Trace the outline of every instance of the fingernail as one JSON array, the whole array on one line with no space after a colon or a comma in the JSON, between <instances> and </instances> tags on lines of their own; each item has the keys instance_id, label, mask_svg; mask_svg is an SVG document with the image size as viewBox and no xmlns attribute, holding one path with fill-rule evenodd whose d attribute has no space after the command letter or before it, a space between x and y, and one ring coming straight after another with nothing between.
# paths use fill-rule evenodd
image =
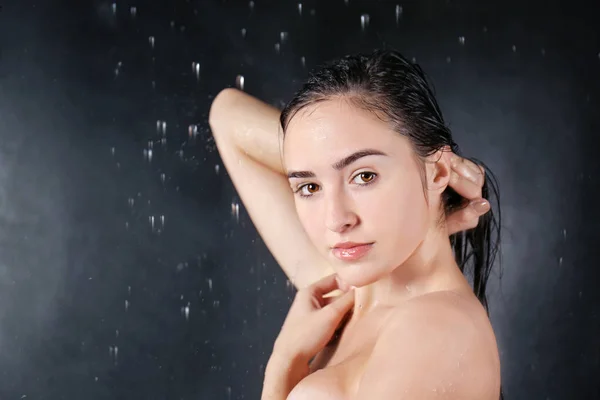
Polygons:
<instances>
[{"instance_id":1,"label":"fingernail","mask_svg":"<svg viewBox=\"0 0 600 400\"><path fill-rule=\"evenodd\" d=\"M471 202L471 204L476 211L481 214L485 213L490 210L490 205L488 201L484 199L478 199L480 200L475 200Z\"/></svg>"}]
</instances>

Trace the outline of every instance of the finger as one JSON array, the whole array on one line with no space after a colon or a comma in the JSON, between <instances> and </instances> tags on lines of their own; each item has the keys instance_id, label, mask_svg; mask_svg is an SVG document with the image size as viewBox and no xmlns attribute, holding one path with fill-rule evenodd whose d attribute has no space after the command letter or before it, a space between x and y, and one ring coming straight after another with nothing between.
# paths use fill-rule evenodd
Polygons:
<instances>
[{"instance_id":1,"label":"finger","mask_svg":"<svg viewBox=\"0 0 600 400\"><path fill-rule=\"evenodd\" d=\"M354 288L342 295L332 299L329 302L322 310L323 311L330 314L329 317L333 318L337 322L341 321L341 320L352 307L355 301L355 297Z\"/></svg>"},{"instance_id":2,"label":"finger","mask_svg":"<svg viewBox=\"0 0 600 400\"><path fill-rule=\"evenodd\" d=\"M450 174L450 179L449 186L453 189L460 195L468 200L472 200L477 199L482 197L482 186L477 184L470 180L463 177L457 173L453 169Z\"/></svg>"},{"instance_id":3,"label":"finger","mask_svg":"<svg viewBox=\"0 0 600 400\"><path fill-rule=\"evenodd\" d=\"M450 161L451 161L452 169L460 176L468 180L481 187L483 185L485 177L485 171L482 167L471 161L454 154L452 154Z\"/></svg>"},{"instance_id":4,"label":"finger","mask_svg":"<svg viewBox=\"0 0 600 400\"><path fill-rule=\"evenodd\" d=\"M344 289L340 285L337 274L332 274L323 278L311 285L307 287L308 291L314 296L321 298L325 295L337 289L342 290Z\"/></svg>"},{"instance_id":5,"label":"finger","mask_svg":"<svg viewBox=\"0 0 600 400\"><path fill-rule=\"evenodd\" d=\"M458 210L449 215L446 220L449 234L453 234L461 231L475 228L479 222L479 218L490 210L490 205L488 201L484 199L478 199L470 202L468 206Z\"/></svg>"}]
</instances>

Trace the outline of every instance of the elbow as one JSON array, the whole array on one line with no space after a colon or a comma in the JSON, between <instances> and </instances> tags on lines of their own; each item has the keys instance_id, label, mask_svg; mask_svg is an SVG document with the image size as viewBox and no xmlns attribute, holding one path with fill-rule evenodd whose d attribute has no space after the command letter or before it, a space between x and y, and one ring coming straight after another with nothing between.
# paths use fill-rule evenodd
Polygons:
<instances>
[{"instance_id":1,"label":"elbow","mask_svg":"<svg viewBox=\"0 0 600 400\"><path fill-rule=\"evenodd\" d=\"M210 107L208 119L209 124L213 130L228 120L231 119L231 108L233 100L239 95L239 90L234 88L226 88L221 90L214 99ZM228 114L230 118L226 118Z\"/></svg>"}]
</instances>

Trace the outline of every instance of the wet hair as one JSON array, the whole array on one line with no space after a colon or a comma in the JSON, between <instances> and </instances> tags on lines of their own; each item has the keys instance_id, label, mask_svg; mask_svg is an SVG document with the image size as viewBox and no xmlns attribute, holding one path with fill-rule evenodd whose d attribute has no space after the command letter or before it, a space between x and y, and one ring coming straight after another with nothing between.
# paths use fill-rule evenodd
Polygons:
<instances>
[{"instance_id":1,"label":"wet hair","mask_svg":"<svg viewBox=\"0 0 600 400\"><path fill-rule=\"evenodd\" d=\"M300 111L309 106L334 98L342 98L359 108L373 113L391 126L395 131L409 139L418 158L425 163L425 158L441 150L452 150L456 155L461 155L457 144L453 140L451 131L444 120L432 87L420 66L410 61L394 50L376 50L372 53L349 55L328 63L311 73L307 81L282 111L280 118L281 127L284 134L292 118ZM451 235L450 239L456 260L462 273L469 278L475 294L489 315L486 288L499 246L500 234L500 215L498 186L494 174L479 160L469 159L485 169L485 180L481 196L491 202L491 210L480 218L475 228ZM441 196L445 216L468 205L468 201L448 186Z\"/></svg>"}]
</instances>

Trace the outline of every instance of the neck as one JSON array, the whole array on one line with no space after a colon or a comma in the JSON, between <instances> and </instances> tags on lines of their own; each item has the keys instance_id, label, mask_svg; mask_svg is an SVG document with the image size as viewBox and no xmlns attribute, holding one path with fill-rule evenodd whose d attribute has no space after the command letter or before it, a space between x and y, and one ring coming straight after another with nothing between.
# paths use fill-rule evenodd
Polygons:
<instances>
[{"instance_id":1,"label":"neck","mask_svg":"<svg viewBox=\"0 0 600 400\"><path fill-rule=\"evenodd\" d=\"M374 310L394 307L412 298L431 292L443 290L471 290L467 280L461 272L455 260L448 235L442 230L432 230L415 251L404 263L396 268L388 275L369 285L355 289L356 296L354 310L354 317L358 318Z\"/></svg>"}]
</instances>

